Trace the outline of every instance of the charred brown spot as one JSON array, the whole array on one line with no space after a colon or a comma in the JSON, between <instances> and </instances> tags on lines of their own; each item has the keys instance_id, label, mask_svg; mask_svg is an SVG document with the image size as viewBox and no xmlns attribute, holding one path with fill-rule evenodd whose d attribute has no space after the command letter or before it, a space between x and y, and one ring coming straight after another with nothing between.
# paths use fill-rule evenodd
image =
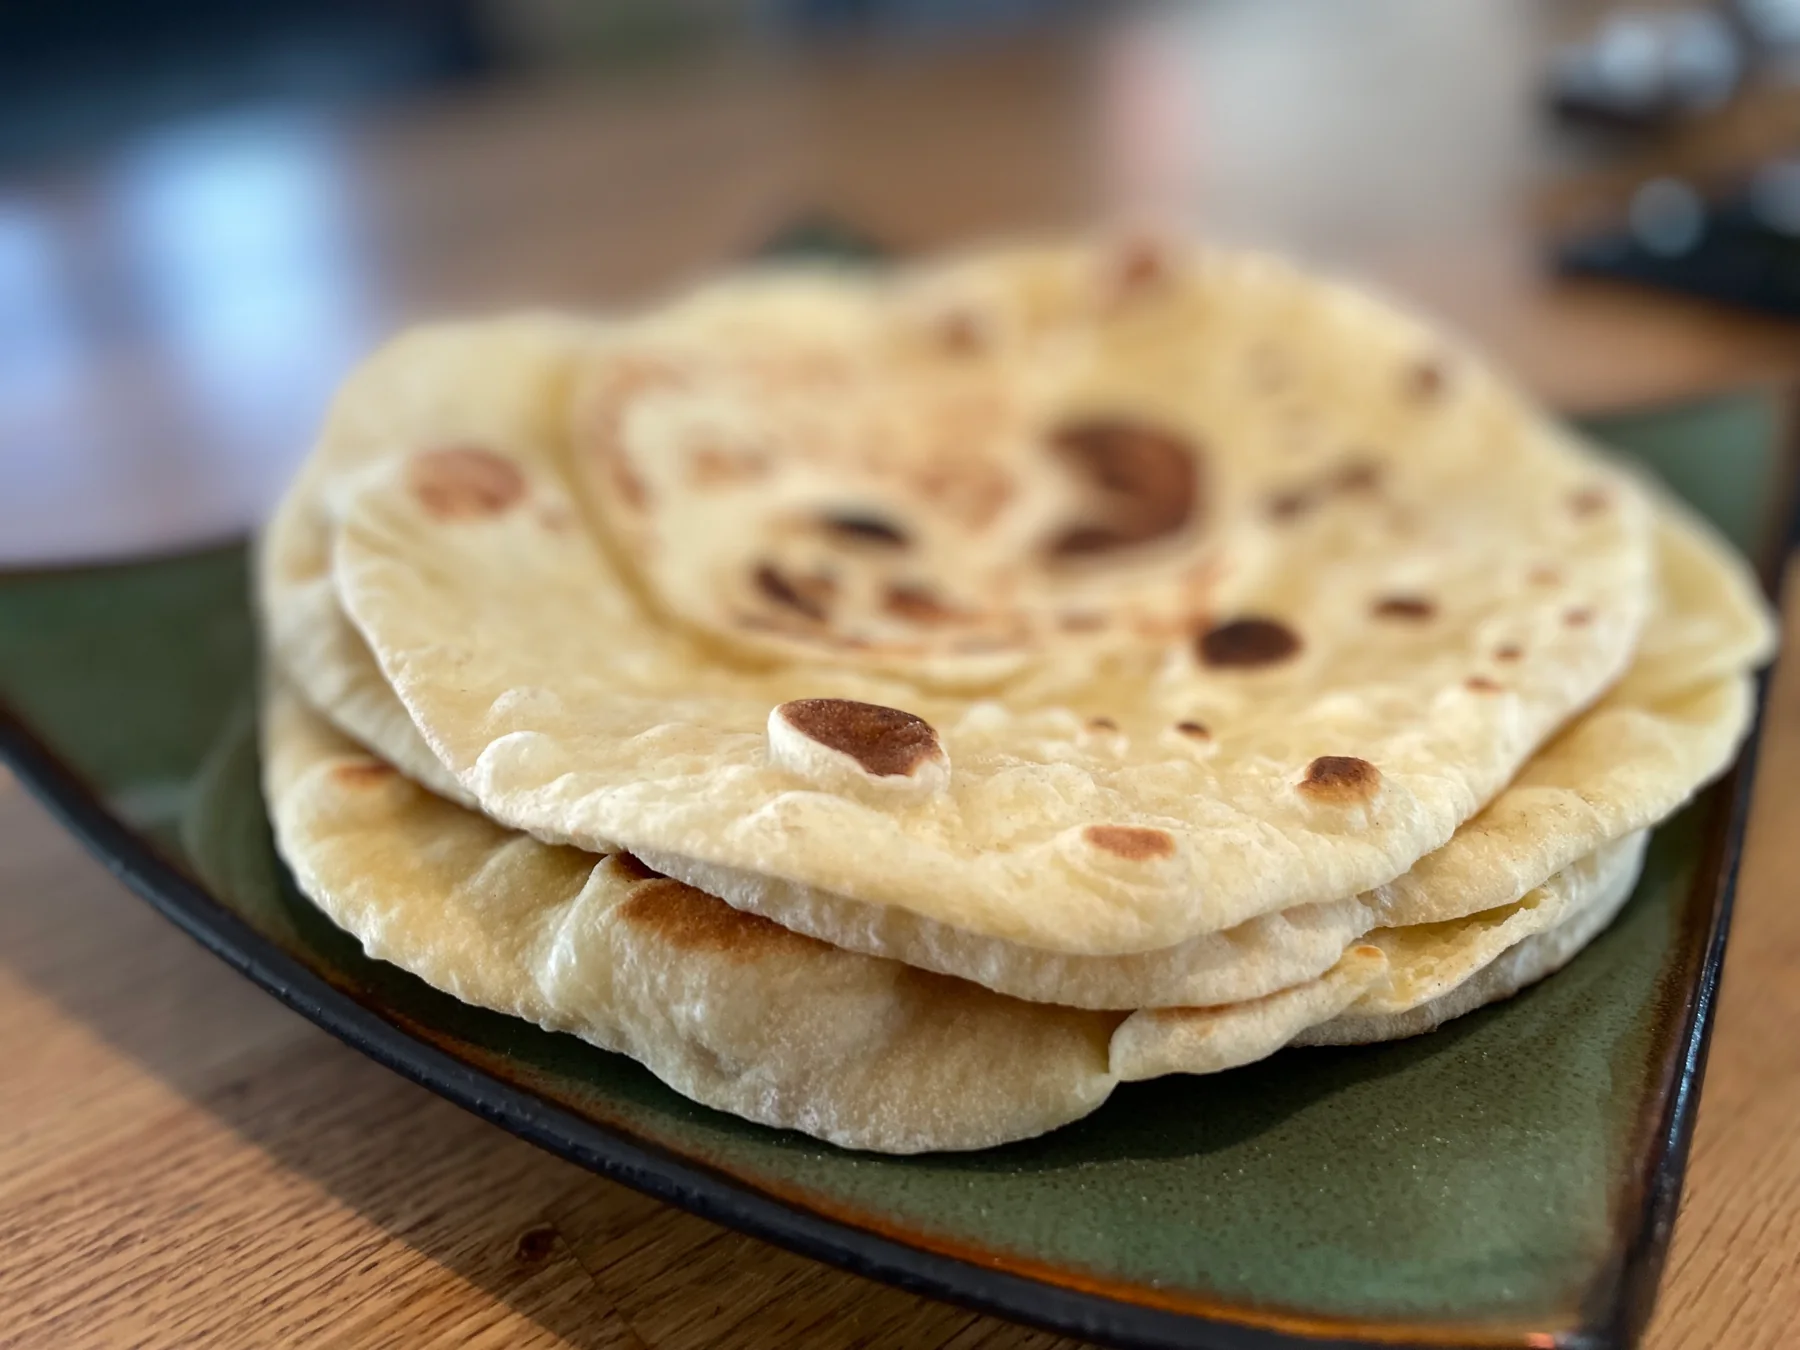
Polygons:
<instances>
[{"instance_id":1,"label":"charred brown spot","mask_svg":"<svg viewBox=\"0 0 1800 1350\"><path fill-rule=\"evenodd\" d=\"M768 599L815 622L825 622L828 617L827 605L835 588L823 578L791 579L771 564L763 563L756 568L753 577L758 590Z\"/></svg>"},{"instance_id":2,"label":"charred brown spot","mask_svg":"<svg viewBox=\"0 0 1800 1350\"><path fill-rule=\"evenodd\" d=\"M605 470L611 481L614 490L622 501L633 510L643 511L648 503L648 492L643 482L621 451L610 451L605 454Z\"/></svg>"},{"instance_id":3,"label":"charred brown spot","mask_svg":"<svg viewBox=\"0 0 1800 1350\"><path fill-rule=\"evenodd\" d=\"M621 921L682 951L711 951L746 960L786 947L791 950L822 948L823 943L788 929L764 917L736 910L725 902L672 879L660 878L637 884L616 911Z\"/></svg>"},{"instance_id":4,"label":"charred brown spot","mask_svg":"<svg viewBox=\"0 0 1800 1350\"><path fill-rule=\"evenodd\" d=\"M1180 734L1195 739L1209 739L1211 734L1209 728L1203 723L1192 720L1184 720L1177 723L1175 728Z\"/></svg>"},{"instance_id":5,"label":"charred brown spot","mask_svg":"<svg viewBox=\"0 0 1800 1350\"><path fill-rule=\"evenodd\" d=\"M878 777L910 775L927 761L943 758L937 734L930 724L913 714L886 706L830 698L799 699L780 705L778 715L803 736L852 758L868 773Z\"/></svg>"},{"instance_id":6,"label":"charred brown spot","mask_svg":"<svg viewBox=\"0 0 1800 1350\"><path fill-rule=\"evenodd\" d=\"M977 353L987 346L989 334L988 327L975 312L959 308L940 316L932 327L938 343L945 351L958 356L965 356Z\"/></svg>"},{"instance_id":7,"label":"charred brown spot","mask_svg":"<svg viewBox=\"0 0 1800 1350\"><path fill-rule=\"evenodd\" d=\"M1435 401L1443 394L1448 382L1448 375L1442 363L1435 359L1427 358L1415 362L1407 369L1404 379L1404 387L1410 397L1422 403Z\"/></svg>"},{"instance_id":8,"label":"charred brown spot","mask_svg":"<svg viewBox=\"0 0 1800 1350\"><path fill-rule=\"evenodd\" d=\"M1134 541L1126 534L1113 528L1101 526L1076 526L1068 528L1058 535L1051 546L1051 553L1061 557L1074 557L1106 553L1130 546Z\"/></svg>"},{"instance_id":9,"label":"charred brown spot","mask_svg":"<svg viewBox=\"0 0 1800 1350\"><path fill-rule=\"evenodd\" d=\"M1130 298L1158 290L1171 279L1173 269L1169 249L1163 241L1151 235L1138 235L1118 241L1110 261L1110 279L1115 299Z\"/></svg>"},{"instance_id":10,"label":"charred brown spot","mask_svg":"<svg viewBox=\"0 0 1800 1350\"><path fill-rule=\"evenodd\" d=\"M1095 418L1062 425L1049 436L1050 448L1064 464L1096 493L1094 518L1067 527L1051 542L1051 552L1058 556L1081 555L1143 545L1181 531L1199 511L1201 494L1198 449L1189 439L1172 431L1124 418Z\"/></svg>"},{"instance_id":11,"label":"charred brown spot","mask_svg":"<svg viewBox=\"0 0 1800 1350\"><path fill-rule=\"evenodd\" d=\"M1111 825L1095 825L1084 828L1083 837L1091 846L1130 861L1146 861L1170 857L1175 853L1175 841L1167 831L1155 828Z\"/></svg>"},{"instance_id":12,"label":"charred brown spot","mask_svg":"<svg viewBox=\"0 0 1800 1350\"><path fill-rule=\"evenodd\" d=\"M907 622L924 625L945 623L962 617L960 612L942 601L927 587L915 584L896 583L887 587L883 596L883 611Z\"/></svg>"},{"instance_id":13,"label":"charred brown spot","mask_svg":"<svg viewBox=\"0 0 1800 1350\"><path fill-rule=\"evenodd\" d=\"M1097 716L1089 719L1087 724L1090 729L1101 731L1118 731L1118 724L1113 718L1105 716Z\"/></svg>"},{"instance_id":14,"label":"charred brown spot","mask_svg":"<svg viewBox=\"0 0 1800 1350\"><path fill-rule=\"evenodd\" d=\"M1302 643L1298 635L1279 621L1257 617L1244 617L1208 629L1198 638L1198 653L1202 661L1209 666L1227 668L1251 668L1275 664L1289 659L1301 651Z\"/></svg>"},{"instance_id":15,"label":"charred brown spot","mask_svg":"<svg viewBox=\"0 0 1800 1350\"><path fill-rule=\"evenodd\" d=\"M977 635L958 639L952 648L959 653L972 654L989 654L1007 650L1015 645L1005 638L994 635Z\"/></svg>"},{"instance_id":16,"label":"charred brown spot","mask_svg":"<svg viewBox=\"0 0 1800 1350\"><path fill-rule=\"evenodd\" d=\"M1295 519L1304 514L1316 503L1312 493L1304 489L1295 489L1276 494L1269 499L1267 505L1267 513L1273 520L1284 521Z\"/></svg>"},{"instance_id":17,"label":"charred brown spot","mask_svg":"<svg viewBox=\"0 0 1800 1350\"><path fill-rule=\"evenodd\" d=\"M1570 628L1580 628L1588 626L1595 616L1593 610L1585 607L1579 607L1566 610L1563 615L1563 623Z\"/></svg>"},{"instance_id":18,"label":"charred brown spot","mask_svg":"<svg viewBox=\"0 0 1800 1350\"><path fill-rule=\"evenodd\" d=\"M1395 595L1382 598L1373 605L1372 612L1376 617L1415 622L1427 621L1435 617L1437 610L1435 602L1428 598L1414 595Z\"/></svg>"},{"instance_id":19,"label":"charred brown spot","mask_svg":"<svg viewBox=\"0 0 1800 1350\"><path fill-rule=\"evenodd\" d=\"M373 786L395 777L397 772L393 767L382 761L372 759L340 763L332 771L332 779L344 787L357 788Z\"/></svg>"},{"instance_id":20,"label":"charred brown spot","mask_svg":"<svg viewBox=\"0 0 1800 1350\"><path fill-rule=\"evenodd\" d=\"M1380 464L1366 459L1355 459L1343 465L1334 472L1330 480L1330 486L1335 492L1351 494L1376 491L1380 486L1384 471Z\"/></svg>"},{"instance_id":21,"label":"charred brown spot","mask_svg":"<svg viewBox=\"0 0 1800 1350\"><path fill-rule=\"evenodd\" d=\"M900 549L906 548L911 540L903 529L878 516L856 513L826 515L822 522L824 528L833 535L848 542Z\"/></svg>"},{"instance_id":22,"label":"charred brown spot","mask_svg":"<svg viewBox=\"0 0 1800 1350\"><path fill-rule=\"evenodd\" d=\"M660 878L663 874L657 872L632 853L624 851L610 855L610 863L612 870L624 879L632 881L650 880Z\"/></svg>"},{"instance_id":23,"label":"charred brown spot","mask_svg":"<svg viewBox=\"0 0 1800 1350\"><path fill-rule=\"evenodd\" d=\"M1523 655L1523 650L1518 644L1506 643L1496 648L1493 654L1495 660L1506 663L1517 662Z\"/></svg>"},{"instance_id":24,"label":"charred brown spot","mask_svg":"<svg viewBox=\"0 0 1800 1350\"><path fill-rule=\"evenodd\" d=\"M1611 495L1602 487L1588 487L1574 493L1570 498L1570 508L1577 517L1586 517L1594 515L1605 510L1611 504Z\"/></svg>"},{"instance_id":25,"label":"charred brown spot","mask_svg":"<svg viewBox=\"0 0 1800 1350\"><path fill-rule=\"evenodd\" d=\"M497 515L516 503L525 493L525 479L519 467L511 460L481 448L457 446L431 450L414 456L407 467L411 490L427 512L440 519L458 520Z\"/></svg>"},{"instance_id":26,"label":"charred brown spot","mask_svg":"<svg viewBox=\"0 0 1800 1350\"><path fill-rule=\"evenodd\" d=\"M1552 586L1559 584L1561 580L1560 572L1556 568L1547 566L1538 566L1531 569L1528 575L1528 579L1533 585Z\"/></svg>"},{"instance_id":27,"label":"charred brown spot","mask_svg":"<svg viewBox=\"0 0 1800 1350\"><path fill-rule=\"evenodd\" d=\"M768 474L770 466L768 457L760 451L727 449L714 446L692 450L687 459L687 482L695 488L713 488L757 481Z\"/></svg>"},{"instance_id":28,"label":"charred brown spot","mask_svg":"<svg viewBox=\"0 0 1800 1350\"><path fill-rule=\"evenodd\" d=\"M1064 613L1059 618L1058 623L1062 631L1074 633L1098 631L1106 625L1106 615L1095 612L1086 612L1078 611Z\"/></svg>"},{"instance_id":29,"label":"charred brown spot","mask_svg":"<svg viewBox=\"0 0 1800 1350\"><path fill-rule=\"evenodd\" d=\"M1464 682L1466 687L1472 691L1480 693L1492 693L1501 691L1503 687L1500 683L1485 675L1474 675L1467 678Z\"/></svg>"},{"instance_id":30,"label":"charred brown spot","mask_svg":"<svg viewBox=\"0 0 1800 1350\"><path fill-rule=\"evenodd\" d=\"M1375 795L1381 785L1381 773L1373 763L1359 757L1330 755L1316 758L1310 762L1298 787L1301 792L1316 799L1343 802L1367 801Z\"/></svg>"}]
</instances>

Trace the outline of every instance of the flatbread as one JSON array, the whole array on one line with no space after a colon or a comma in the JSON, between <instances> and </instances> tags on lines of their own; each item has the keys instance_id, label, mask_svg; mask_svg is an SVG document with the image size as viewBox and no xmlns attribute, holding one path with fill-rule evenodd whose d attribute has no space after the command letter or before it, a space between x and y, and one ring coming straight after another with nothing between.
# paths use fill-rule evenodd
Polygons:
<instances>
[{"instance_id":1,"label":"flatbread","mask_svg":"<svg viewBox=\"0 0 1800 1350\"><path fill-rule=\"evenodd\" d=\"M967 978L1018 997L1090 1007L1209 1005L1253 999L1312 978L1332 966L1345 946L1377 923L1425 924L1503 905L1603 843L1663 818L1729 762L1747 725L1753 695L1748 681L1734 673L1767 658L1774 628L1752 577L1728 547L1676 502L1662 500L1656 526L1658 599L1632 666L1619 686L1528 763L1518 779L1447 844L1391 884L1360 898L1299 907L1150 953L1108 957L1069 956L973 935L915 915L649 850L645 856L657 869L836 945ZM515 342L541 344L546 365L580 339L580 331L565 322L528 319L420 330L381 353L340 403L339 422L284 500L261 548L260 594L276 654L317 709L440 795L468 798L423 742L358 635L340 613L329 573L329 526L321 498L328 475L350 467L340 449L382 444L372 436L341 434L366 401L391 385L418 393L430 387L418 371L445 370L444 394L417 413L447 443L481 431L493 401L476 378L485 341L501 329Z\"/></svg>"},{"instance_id":2,"label":"flatbread","mask_svg":"<svg viewBox=\"0 0 1800 1350\"><path fill-rule=\"evenodd\" d=\"M330 573L330 497L370 464L405 455L420 442L462 445L531 421L553 397L547 388L590 332L591 325L557 315L525 314L476 322L432 324L408 331L370 356L342 385L314 447L257 541L254 563L263 639L270 653L308 702L354 739L379 748L383 756L440 795L471 805L473 801L419 737L360 636L343 616ZM516 354L514 363L499 366L487 358L496 345Z\"/></svg>"},{"instance_id":3,"label":"flatbread","mask_svg":"<svg viewBox=\"0 0 1800 1350\"><path fill-rule=\"evenodd\" d=\"M1092 956L1149 951L1303 904L1330 902L1391 880L1493 796L1546 735L1623 671L1650 596L1648 513L1638 489L1534 416L1474 364L1373 304L1267 262L1175 259L1154 291L1052 323L1061 404L1031 413L1038 460L996 459L1002 477L1054 478L1071 492L1131 422L1127 460L1158 459L1137 434L1150 421L1180 445L1207 445L1205 522L1132 543L1113 580L1085 571L1070 595L1111 598L1133 620L1131 640L1037 641L1051 582L1035 579L1006 612L1027 632L1020 666L976 690L935 639L916 663L876 632L868 662L848 660L856 631L780 632L786 663L674 594L687 530L648 521L669 566L626 565L580 523L607 504L576 498L565 479L569 438L552 425L567 372L542 373L546 410L449 447L425 437L402 463L379 463L342 495L332 569L341 600L436 755L489 816L552 841L647 850L786 881L1041 950ZM1293 386L1280 400L1253 385L1252 357L1285 339ZM497 340L484 350L494 383L511 389L541 357ZM1101 482L1086 530L1124 532L1137 517ZM577 362L587 373L645 355L615 329ZM1103 282L1092 254L1061 253L1071 296L1091 296ZM816 358L806 332L765 328L764 355ZM687 359L679 339L651 335L658 359ZM861 492L828 441L825 467ZM762 589L772 597L801 585L783 573ZM773 503L745 531L768 538ZM1525 659L1502 666L1495 652L1514 644ZM1038 346L1004 356L1029 368ZM886 360L882 342L851 355Z\"/></svg>"},{"instance_id":4,"label":"flatbread","mask_svg":"<svg viewBox=\"0 0 1800 1350\"><path fill-rule=\"evenodd\" d=\"M259 606L270 657L315 711L439 796L473 807L474 800L427 745L339 604L330 569L330 495L371 465L403 455L410 427L432 442L457 446L490 434L494 421L525 417L547 396L531 380L554 382L591 331L560 319L527 316L479 323L438 325L409 332L375 355L345 388L317 448L281 502L259 543L256 566ZM1376 923L1373 903L1353 896L1269 914L1146 956L1084 957L1034 950L950 930L903 912L842 900L832 911L832 932L813 934L844 947L971 979L1021 998L1099 1008L1224 1004L1251 999L1316 978L1338 962L1347 946ZM492 351L496 345L520 353L515 384L497 386ZM782 922L771 902L765 912Z\"/></svg>"},{"instance_id":5,"label":"flatbread","mask_svg":"<svg viewBox=\"0 0 1800 1350\"><path fill-rule=\"evenodd\" d=\"M1271 1054L1307 1028L1339 1017L1387 977L1423 989L1418 973L1394 968L1378 943L1355 943L1324 976L1262 999L1213 1009L1167 1009L1128 1015L1024 1002L895 962L834 949L651 872L628 854L601 857L541 843L431 794L335 731L275 675L262 716L264 779L279 848L303 892L374 957L399 965L455 997L626 1053L690 1099L769 1125L796 1129L847 1147L896 1152L981 1148L1040 1133L1095 1110L1116 1082L1178 1072L1218 1072ZM1578 912L1587 889L1619 880L1602 867L1579 870L1563 881Z\"/></svg>"},{"instance_id":6,"label":"flatbread","mask_svg":"<svg viewBox=\"0 0 1800 1350\"><path fill-rule=\"evenodd\" d=\"M1601 892L1592 903L1577 908L1561 924L1526 937L1462 981L1433 998L1410 1007L1398 1007L1390 1001L1385 1007L1351 1006L1337 1016L1301 1031L1291 1042L1295 1046L1369 1044L1423 1035L1458 1017L1507 998L1562 969L1611 923L1632 895L1632 884L1619 884Z\"/></svg>"}]
</instances>

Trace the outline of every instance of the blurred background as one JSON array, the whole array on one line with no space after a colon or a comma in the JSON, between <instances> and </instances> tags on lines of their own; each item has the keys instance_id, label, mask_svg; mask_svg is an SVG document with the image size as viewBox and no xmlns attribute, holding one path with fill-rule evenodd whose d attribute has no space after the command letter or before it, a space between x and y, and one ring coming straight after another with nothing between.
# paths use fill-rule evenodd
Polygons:
<instances>
[{"instance_id":1,"label":"blurred background","mask_svg":"<svg viewBox=\"0 0 1800 1350\"><path fill-rule=\"evenodd\" d=\"M399 325L430 315L531 304L594 308L631 302L750 253L798 222L907 253L983 236L1122 218L1168 218L1227 239L1278 246L1368 280L1467 332L1557 408L1583 412L1641 405L1800 372L1800 110L1800 2L1744 0L1707 6L1539 0L1221 0L1138 6L1057 0L447 0L14 0L0 8L0 566L120 556L224 537L256 521L304 450L333 386L359 355Z\"/></svg>"}]
</instances>

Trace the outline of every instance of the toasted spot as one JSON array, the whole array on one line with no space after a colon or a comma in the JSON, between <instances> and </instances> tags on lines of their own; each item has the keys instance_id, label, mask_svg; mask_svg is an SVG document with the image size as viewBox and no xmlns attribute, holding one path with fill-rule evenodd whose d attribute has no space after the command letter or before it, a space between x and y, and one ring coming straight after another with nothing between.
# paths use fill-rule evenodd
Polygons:
<instances>
[{"instance_id":1,"label":"toasted spot","mask_svg":"<svg viewBox=\"0 0 1800 1350\"><path fill-rule=\"evenodd\" d=\"M1575 492L1569 499L1570 508L1577 517L1588 517L1603 511L1611 504L1611 495L1606 489L1599 487L1588 487Z\"/></svg>"},{"instance_id":2,"label":"toasted spot","mask_svg":"<svg viewBox=\"0 0 1800 1350\"><path fill-rule=\"evenodd\" d=\"M1050 551L1057 556L1081 555L1143 545L1182 531L1197 514L1201 504L1199 449L1189 439L1172 431L1127 418L1091 418L1062 425L1049 436L1050 449L1094 492L1090 518L1067 527L1051 542Z\"/></svg>"},{"instance_id":3,"label":"toasted spot","mask_svg":"<svg viewBox=\"0 0 1800 1350\"><path fill-rule=\"evenodd\" d=\"M1501 691L1503 687L1500 683L1487 676L1478 674L1469 677L1464 681L1465 687L1473 691L1483 693L1492 693Z\"/></svg>"},{"instance_id":4,"label":"toasted spot","mask_svg":"<svg viewBox=\"0 0 1800 1350\"><path fill-rule=\"evenodd\" d=\"M905 549L911 541L903 529L878 516L858 513L843 513L826 516L821 522L824 529L841 541L887 548Z\"/></svg>"},{"instance_id":5,"label":"toasted spot","mask_svg":"<svg viewBox=\"0 0 1800 1350\"><path fill-rule=\"evenodd\" d=\"M1176 731L1185 736L1196 739L1209 739L1211 735L1209 728L1203 723L1192 720L1182 720L1175 725Z\"/></svg>"},{"instance_id":6,"label":"toasted spot","mask_svg":"<svg viewBox=\"0 0 1800 1350\"><path fill-rule=\"evenodd\" d=\"M833 588L827 583L815 577L794 581L767 562L756 567L753 577L757 589L769 600L816 622L824 622L828 616L827 605Z\"/></svg>"},{"instance_id":7,"label":"toasted spot","mask_svg":"<svg viewBox=\"0 0 1800 1350\"><path fill-rule=\"evenodd\" d=\"M1584 607L1577 607L1565 611L1562 617L1565 625L1571 628L1580 628L1589 625L1595 616L1592 609Z\"/></svg>"},{"instance_id":8,"label":"toasted spot","mask_svg":"<svg viewBox=\"0 0 1800 1350\"><path fill-rule=\"evenodd\" d=\"M1548 566L1536 566L1528 574L1528 579L1533 585L1550 586L1561 584L1561 574L1556 568Z\"/></svg>"},{"instance_id":9,"label":"toasted spot","mask_svg":"<svg viewBox=\"0 0 1800 1350\"><path fill-rule=\"evenodd\" d=\"M927 587L915 584L894 583L887 587L883 596L883 608L885 612L911 623L925 625L944 623L962 617L959 611L943 602Z\"/></svg>"},{"instance_id":10,"label":"toasted spot","mask_svg":"<svg viewBox=\"0 0 1800 1350\"><path fill-rule=\"evenodd\" d=\"M391 765L379 760L369 759L340 763L331 770L332 780L345 787L358 788L373 786L395 777L397 772Z\"/></svg>"},{"instance_id":11,"label":"toasted spot","mask_svg":"<svg viewBox=\"0 0 1800 1350\"><path fill-rule=\"evenodd\" d=\"M1523 657L1523 649L1516 643L1506 643L1496 648L1493 654L1494 660L1508 663L1517 661Z\"/></svg>"},{"instance_id":12,"label":"toasted spot","mask_svg":"<svg viewBox=\"0 0 1800 1350\"><path fill-rule=\"evenodd\" d=\"M1065 613L1059 616L1058 623L1062 631L1074 633L1098 631L1106 625L1107 619L1104 614L1093 612L1076 611Z\"/></svg>"},{"instance_id":13,"label":"toasted spot","mask_svg":"<svg viewBox=\"0 0 1800 1350\"><path fill-rule=\"evenodd\" d=\"M937 734L929 723L909 712L884 706L832 698L790 700L776 708L777 715L800 734L828 748L847 755L870 774L879 777L911 775L927 762L944 758Z\"/></svg>"},{"instance_id":14,"label":"toasted spot","mask_svg":"<svg viewBox=\"0 0 1800 1350\"><path fill-rule=\"evenodd\" d=\"M1298 635L1279 621L1258 617L1244 617L1207 629L1198 639L1198 655L1205 665L1224 668L1252 668L1275 664L1288 660L1301 650L1302 642Z\"/></svg>"},{"instance_id":15,"label":"toasted spot","mask_svg":"<svg viewBox=\"0 0 1800 1350\"><path fill-rule=\"evenodd\" d=\"M616 910L617 916L629 925L679 950L719 952L743 961L784 948L791 950L824 948L823 942L789 930L766 918L734 909L729 904L672 879L659 878L639 883Z\"/></svg>"},{"instance_id":16,"label":"toasted spot","mask_svg":"<svg viewBox=\"0 0 1800 1350\"><path fill-rule=\"evenodd\" d=\"M1167 831L1156 828L1110 825L1093 825L1083 829L1083 838L1094 847L1130 861L1145 861L1170 857L1175 853L1175 842Z\"/></svg>"},{"instance_id":17,"label":"toasted spot","mask_svg":"<svg viewBox=\"0 0 1800 1350\"><path fill-rule=\"evenodd\" d=\"M655 879L664 875L651 868L640 859L630 852L622 851L608 856L608 860L612 870L625 879L636 881Z\"/></svg>"},{"instance_id":18,"label":"toasted spot","mask_svg":"<svg viewBox=\"0 0 1800 1350\"><path fill-rule=\"evenodd\" d=\"M1298 787L1302 793L1315 799L1342 802L1366 801L1374 797L1381 784L1381 773L1373 763L1359 757L1330 755L1316 758L1310 762Z\"/></svg>"},{"instance_id":19,"label":"toasted spot","mask_svg":"<svg viewBox=\"0 0 1800 1350\"><path fill-rule=\"evenodd\" d=\"M1111 299L1117 300L1133 298L1159 290L1172 279L1173 265L1169 249L1161 239L1149 234L1138 234L1120 240L1115 244L1106 266Z\"/></svg>"},{"instance_id":20,"label":"toasted spot","mask_svg":"<svg viewBox=\"0 0 1800 1350\"><path fill-rule=\"evenodd\" d=\"M427 512L440 519L459 520L498 515L517 502L526 492L523 473L512 460L481 448L458 446L425 451L412 457L407 470L410 489Z\"/></svg>"},{"instance_id":21,"label":"toasted spot","mask_svg":"<svg viewBox=\"0 0 1800 1350\"><path fill-rule=\"evenodd\" d=\"M1333 490L1340 493L1358 493L1374 491L1380 486L1383 475L1382 465L1371 460L1358 458L1343 464L1331 476L1330 485Z\"/></svg>"},{"instance_id":22,"label":"toasted spot","mask_svg":"<svg viewBox=\"0 0 1800 1350\"><path fill-rule=\"evenodd\" d=\"M645 510L649 499L648 492L643 482L622 452L608 450L604 455L604 467L615 492L627 506L636 511Z\"/></svg>"},{"instance_id":23,"label":"toasted spot","mask_svg":"<svg viewBox=\"0 0 1800 1350\"><path fill-rule=\"evenodd\" d=\"M686 480L689 486L702 489L729 486L756 481L767 476L770 466L768 457L760 451L727 449L715 446L705 446L689 452L686 464Z\"/></svg>"},{"instance_id":24,"label":"toasted spot","mask_svg":"<svg viewBox=\"0 0 1800 1350\"><path fill-rule=\"evenodd\" d=\"M1373 605L1372 612L1376 617L1416 622L1428 621L1435 616L1437 608L1435 602L1428 598L1414 595L1395 595L1382 598Z\"/></svg>"},{"instance_id":25,"label":"toasted spot","mask_svg":"<svg viewBox=\"0 0 1800 1350\"><path fill-rule=\"evenodd\" d=\"M1087 724L1090 729L1102 731L1118 731L1118 724L1113 718L1105 716L1097 716L1089 719Z\"/></svg>"},{"instance_id":26,"label":"toasted spot","mask_svg":"<svg viewBox=\"0 0 1800 1350\"><path fill-rule=\"evenodd\" d=\"M1407 368L1404 378L1404 388L1409 397L1421 403L1432 402L1441 396L1447 386L1447 373L1441 362L1433 358L1426 358L1415 362Z\"/></svg>"},{"instance_id":27,"label":"toasted spot","mask_svg":"<svg viewBox=\"0 0 1800 1350\"><path fill-rule=\"evenodd\" d=\"M941 348L952 355L966 356L978 353L988 346L990 335L989 326L976 311L960 307L940 315L932 325L932 333Z\"/></svg>"},{"instance_id":28,"label":"toasted spot","mask_svg":"<svg viewBox=\"0 0 1800 1350\"><path fill-rule=\"evenodd\" d=\"M1014 644L1004 637L991 634L982 635L978 634L956 640L952 649L960 653L975 654L986 654L1009 650Z\"/></svg>"},{"instance_id":29,"label":"toasted spot","mask_svg":"<svg viewBox=\"0 0 1800 1350\"><path fill-rule=\"evenodd\" d=\"M1306 489L1294 489L1276 494L1268 499L1266 511L1270 518L1279 521L1293 520L1306 513L1315 503L1315 497Z\"/></svg>"}]
</instances>

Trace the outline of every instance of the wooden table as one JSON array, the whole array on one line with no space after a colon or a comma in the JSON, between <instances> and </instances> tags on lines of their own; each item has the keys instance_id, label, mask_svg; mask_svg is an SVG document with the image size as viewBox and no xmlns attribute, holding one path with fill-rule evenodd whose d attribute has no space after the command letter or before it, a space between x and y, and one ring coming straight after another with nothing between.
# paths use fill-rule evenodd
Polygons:
<instances>
[{"instance_id":1,"label":"wooden table","mask_svg":"<svg viewBox=\"0 0 1800 1350\"><path fill-rule=\"evenodd\" d=\"M1614 287L1553 285L1534 271L1538 221L1613 192L1645 163L1575 176L1532 128L1524 97L1550 29L1539 5L1468 0L1450 24L1431 0L1391 0L1376 26L1331 18L1341 7L1296 3L1199 9L1106 32L958 54L818 59L745 57L624 91L569 85L492 93L359 119L261 119L184 132L3 191L12 287L0 328L0 560L116 554L241 528L282 480L330 384L376 333L419 314L519 302L608 303L639 296L747 248L801 205L824 207L904 248L1079 218L1124 203L1309 251L1371 276L1472 333L1549 400L1573 409L1617 406L1800 369L1800 332ZM1056 1340L848 1277L693 1219L539 1153L348 1051L202 953L82 855L8 779L0 782L0 1344L37 1346L488 1343L681 1350L719 1345L1037 1347ZM1788 1346L1800 1317L1800 909L1788 903L1800 843L1800 664L1778 675L1719 1021L1682 1215L1651 1347ZM1715 164L1748 154L1787 126L1780 102L1685 137L1669 152ZM1312 92L1305 126L1232 76L1244 70Z\"/></svg>"}]
</instances>

